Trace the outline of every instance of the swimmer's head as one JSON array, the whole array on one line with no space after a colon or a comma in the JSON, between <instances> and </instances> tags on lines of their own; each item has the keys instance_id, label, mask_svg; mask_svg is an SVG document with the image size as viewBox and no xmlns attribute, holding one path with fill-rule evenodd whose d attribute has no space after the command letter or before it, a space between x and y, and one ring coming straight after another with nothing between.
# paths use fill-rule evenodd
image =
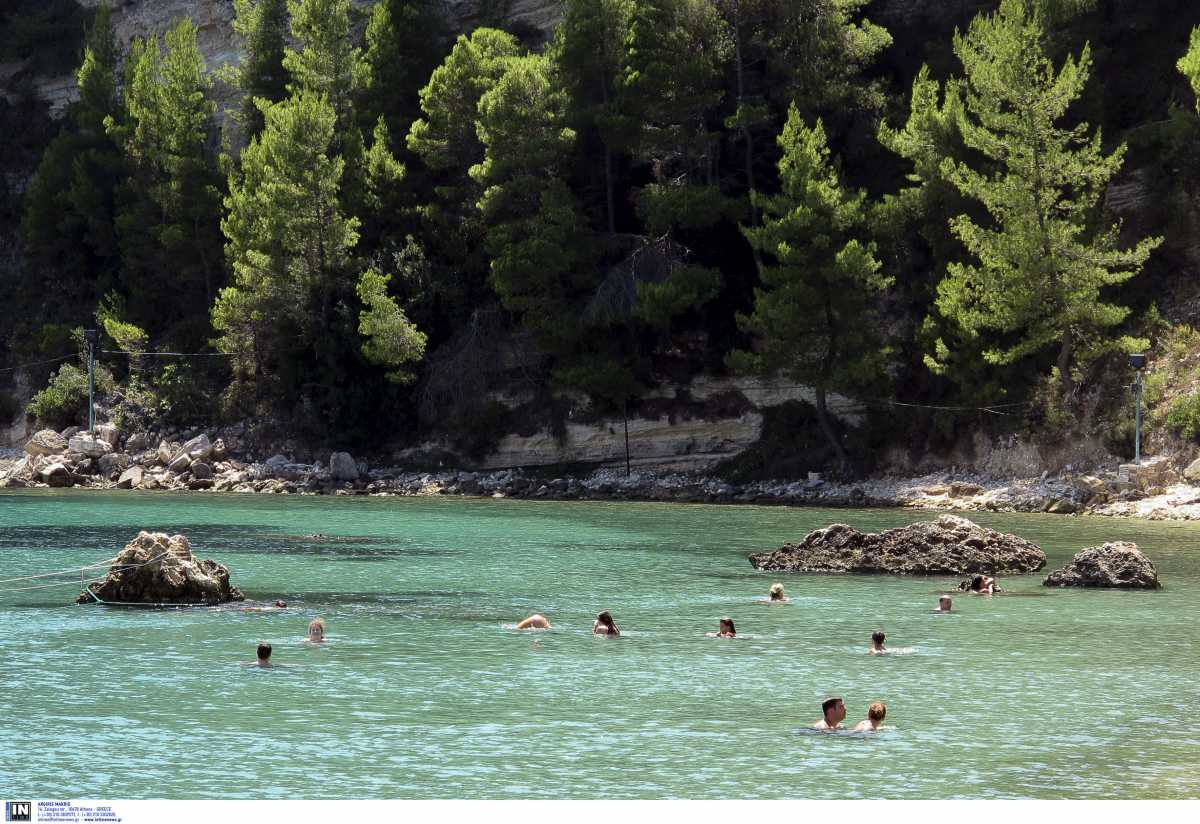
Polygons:
<instances>
[{"instance_id":1,"label":"swimmer's head","mask_svg":"<svg viewBox=\"0 0 1200 824\"><path fill-rule=\"evenodd\" d=\"M309 639L315 641L324 639L325 633L325 626L323 621L320 617L313 619L308 626L308 631Z\"/></svg>"},{"instance_id":2,"label":"swimmer's head","mask_svg":"<svg viewBox=\"0 0 1200 824\"><path fill-rule=\"evenodd\" d=\"M886 715L886 706L881 702L875 702L870 705L868 711L868 719L876 723L882 722Z\"/></svg>"},{"instance_id":3,"label":"swimmer's head","mask_svg":"<svg viewBox=\"0 0 1200 824\"><path fill-rule=\"evenodd\" d=\"M884 642L886 637L884 631L876 631L872 633L871 639L874 645L882 646Z\"/></svg>"},{"instance_id":4,"label":"swimmer's head","mask_svg":"<svg viewBox=\"0 0 1200 824\"><path fill-rule=\"evenodd\" d=\"M724 634L735 635L736 631L732 619L729 617L721 617L719 620L719 634Z\"/></svg>"},{"instance_id":5,"label":"swimmer's head","mask_svg":"<svg viewBox=\"0 0 1200 824\"><path fill-rule=\"evenodd\" d=\"M942 594L939 598L939 609L942 611L951 611L952 605L951 597L947 594Z\"/></svg>"},{"instance_id":6,"label":"swimmer's head","mask_svg":"<svg viewBox=\"0 0 1200 824\"><path fill-rule=\"evenodd\" d=\"M784 588L782 584L778 582L772 584L769 590L769 596L771 600L783 600L784 596Z\"/></svg>"},{"instance_id":7,"label":"swimmer's head","mask_svg":"<svg viewBox=\"0 0 1200 824\"><path fill-rule=\"evenodd\" d=\"M599 613L597 616L596 620L603 625L609 628L614 628L614 622L610 613L606 610Z\"/></svg>"},{"instance_id":8,"label":"swimmer's head","mask_svg":"<svg viewBox=\"0 0 1200 824\"><path fill-rule=\"evenodd\" d=\"M287 606L286 602L280 600L274 601L274 607L279 608L286 608Z\"/></svg>"},{"instance_id":9,"label":"swimmer's head","mask_svg":"<svg viewBox=\"0 0 1200 824\"><path fill-rule=\"evenodd\" d=\"M846 717L846 711L842 697L831 697L822 702L822 711L825 721L831 725L831 726L838 723Z\"/></svg>"},{"instance_id":10,"label":"swimmer's head","mask_svg":"<svg viewBox=\"0 0 1200 824\"><path fill-rule=\"evenodd\" d=\"M269 660L272 652L272 647L269 643L259 642L256 653L258 659L264 661Z\"/></svg>"},{"instance_id":11,"label":"swimmer's head","mask_svg":"<svg viewBox=\"0 0 1200 824\"><path fill-rule=\"evenodd\" d=\"M971 580L970 588L973 590L978 591L984 588L986 584L986 580L985 576L981 574L976 574Z\"/></svg>"}]
</instances>

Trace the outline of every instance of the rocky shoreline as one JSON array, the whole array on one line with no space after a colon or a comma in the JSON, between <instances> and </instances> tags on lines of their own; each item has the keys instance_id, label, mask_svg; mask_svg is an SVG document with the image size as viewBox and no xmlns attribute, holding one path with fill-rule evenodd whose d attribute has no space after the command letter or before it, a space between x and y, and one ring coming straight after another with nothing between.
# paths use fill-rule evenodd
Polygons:
<instances>
[{"instance_id":1,"label":"rocky shoreline","mask_svg":"<svg viewBox=\"0 0 1200 824\"><path fill-rule=\"evenodd\" d=\"M300 462L280 453L259 461L246 453L236 428L210 435L200 431L125 435L106 423L93 436L75 429L38 431L22 450L0 453L0 488L67 487L253 493L401 496L451 495L562 500L614 500L833 507L870 507L954 511L1036 512L1146 518L1153 520L1200 520L1200 484L1200 466L1177 467L1169 458L1154 458L1137 467L1101 467L1088 474L1063 474L1030 479L995 479L967 471L954 471L913 478L879 477L853 482L837 482L815 477L802 481L756 481L738 485L710 476L639 469L630 474L607 466L585 475L555 475L543 468L472 471L450 469L419 471L401 466L375 466L338 451L319 463Z\"/></svg>"}]
</instances>

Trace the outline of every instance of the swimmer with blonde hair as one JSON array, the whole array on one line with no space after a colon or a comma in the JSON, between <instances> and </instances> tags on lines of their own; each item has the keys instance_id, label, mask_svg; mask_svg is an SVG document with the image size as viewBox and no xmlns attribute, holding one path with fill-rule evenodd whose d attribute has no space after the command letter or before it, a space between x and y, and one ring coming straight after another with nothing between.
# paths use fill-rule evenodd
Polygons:
<instances>
[{"instance_id":1,"label":"swimmer with blonde hair","mask_svg":"<svg viewBox=\"0 0 1200 824\"><path fill-rule=\"evenodd\" d=\"M306 639L306 643L323 643L325 640L325 625L322 619L319 617L312 620L308 626L308 634Z\"/></svg>"},{"instance_id":2,"label":"swimmer with blonde hair","mask_svg":"<svg viewBox=\"0 0 1200 824\"><path fill-rule=\"evenodd\" d=\"M852 729L856 732L873 732L878 731L886 715L886 706L881 702L874 702L869 706L867 719L860 722Z\"/></svg>"},{"instance_id":3,"label":"swimmer with blonde hair","mask_svg":"<svg viewBox=\"0 0 1200 824\"><path fill-rule=\"evenodd\" d=\"M769 589L769 601L775 603L782 603L791 600L785 596L783 584L779 582L774 582Z\"/></svg>"},{"instance_id":4,"label":"swimmer with blonde hair","mask_svg":"<svg viewBox=\"0 0 1200 824\"><path fill-rule=\"evenodd\" d=\"M519 622L514 629L520 630L531 629L550 629L551 625L547 618L540 613L536 613Z\"/></svg>"}]
</instances>

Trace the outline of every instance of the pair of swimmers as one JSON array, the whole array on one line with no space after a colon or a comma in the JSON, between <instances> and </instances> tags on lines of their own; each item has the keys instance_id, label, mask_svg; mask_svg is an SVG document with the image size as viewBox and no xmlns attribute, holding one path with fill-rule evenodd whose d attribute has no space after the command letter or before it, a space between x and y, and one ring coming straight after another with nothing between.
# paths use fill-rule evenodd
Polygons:
<instances>
[{"instance_id":1,"label":"pair of swimmers","mask_svg":"<svg viewBox=\"0 0 1200 824\"><path fill-rule=\"evenodd\" d=\"M599 614L592 623L592 635L597 636L619 636L620 632L612 619L612 614L606 610ZM540 613L536 613L523 620L516 626L517 630L547 630L551 628L549 619Z\"/></svg>"},{"instance_id":2,"label":"pair of swimmers","mask_svg":"<svg viewBox=\"0 0 1200 824\"><path fill-rule=\"evenodd\" d=\"M597 635L619 636L621 634L619 629L615 624L611 615L608 611L602 611L596 618L592 627L592 634ZM532 629L550 629L551 625L547 618L538 612L517 623L515 629L519 630ZM720 637L729 638L736 637L736 630L732 619L726 616L719 619L718 631L714 633L706 633L710 637Z\"/></svg>"},{"instance_id":3,"label":"pair of swimmers","mask_svg":"<svg viewBox=\"0 0 1200 824\"><path fill-rule=\"evenodd\" d=\"M814 729L824 731L846 730L840 725L846 716L846 710L843 699L839 697L832 697L825 700L822 704L822 719L811 726ZM878 731L886 715L886 706L881 702L872 702L868 709L867 718L855 725L850 731L857 732L873 732Z\"/></svg>"},{"instance_id":4,"label":"pair of swimmers","mask_svg":"<svg viewBox=\"0 0 1200 824\"><path fill-rule=\"evenodd\" d=\"M325 642L325 623L320 617L313 619L308 626L307 635L304 640L304 644L319 644ZM256 661L244 664L248 666L269 667L275 666L271 663L272 646L265 642L259 642L256 651Z\"/></svg>"}]
</instances>

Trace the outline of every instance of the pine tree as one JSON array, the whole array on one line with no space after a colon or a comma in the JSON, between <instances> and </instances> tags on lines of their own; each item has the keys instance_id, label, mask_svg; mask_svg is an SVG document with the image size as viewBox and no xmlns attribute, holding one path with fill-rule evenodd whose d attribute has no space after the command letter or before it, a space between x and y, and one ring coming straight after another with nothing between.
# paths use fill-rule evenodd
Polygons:
<instances>
[{"instance_id":1,"label":"pine tree","mask_svg":"<svg viewBox=\"0 0 1200 824\"><path fill-rule=\"evenodd\" d=\"M486 150L482 162L471 169L471 176L485 188L478 204L487 233L486 245L491 257L491 284L507 308L520 314L526 327L548 344L561 340L567 331L571 303L585 275L581 264L580 235L581 223L574 196L562 178L575 135L565 124L566 97L553 72L553 64L544 56L532 55L509 59L506 70L479 102L478 132Z\"/></svg>"},{"instance_id":2,"label":"pine tree","mask_svg":"<svg viewBox=\"0 0 1200 824\"><path fill-rule=\"evenodd\" d=\"M235 0L234 32L241 38L245 54L241 62L233 71L233 83L243 95L240 117L243 123L247 140L258 134L263 126L263 116L255 99L276 102L284 98L290 77L282 64L289 30L287 0Z\"/></svg>"},{"instance_id":3,"label":"pine tree","mask_svg":"<svg viewBox=\"0 0 1200 824\"><path fill-rule=\"evenodd\" d=\"M1200 114L1200 26L1196 26L1191 32L1188 51L1177 63L1177 68L1188 80L1194 96L1196 109Z\"/></svg>"},{"instance_id":4,"label":"pine tree","mask_svg":"<svg viewBox=\"0 0 1200 824\"><path fill-rule=\"evenodd\" d=\"M200 345L208 336L208 328L196 306L210 306L222 279L219 224L220 180L212 148L214 103L207 97L211 85L196 43L196 27L186 18L165 34L165 54L156 39L137 42L130 56L126 98L127 120L124 124L109 118L109 132L123 148L131 174L121 189L116 223L122 252L121 282L128 301L130 319L154 336L169 333L176 345Z\"/></svg>"},{"instance_id":5,"label":"pine tree","mask_svg":"<svg viewBox=\"0 0 1200 824\"><path fill-rule=\"evenodd\" d=\"M105 129L106 118L121 119L119 57L108 6L100 6L86 42L82 62L76 74L79 98L67 108L63 128L46 149L25 194L22 230L30 274L23 287L32 294L25 304L37 308L31 321L54 317L72 323L83 323L93 310L101 295L114 285L121 260L115 226L114 190L125 172L121 153Z\"/></svg>"},{"instance_id":6,"label":"pine tree","mask_svg":"<svg viewBox=\"0 0 1200 824\"><path fill-rule=\"evenodd\" d=\"M986 361L996 364L1011 363L1056 345L1058 378L1064 400L1074 389L1073 367L1110 348L1101 337L1127 317L1128 308L1103 300L1103 289L1122 283L1135 275L1162 238L1145 239L1129 250L1119 248L1119 224L1099 218L1100 202L1106 186L1122 165L1124 145L1105 155L1098 130L1091 135L1085 122L1071 127L1060 124L1086 84L1092 62L1086 45L1078 58L1068 57L1057 72L1044 51L1045 32L1040 11L1021 0L1004 0L996 14L976 17L965 35L956 35L953 47L965 71L964 106L958 123L966 145L989 162L988 170L964 162L944 161L943 174L966 196L981 203L991 220L982 224L965 213L953 219L951 229L977 263L952 263L938 290L937 309L969 333L986 337Z\"/></svg>"},{"instance_id":7,"label":"pine tree","mask_svg":"<svg viewBox=\"0 0 1200 824\"><path fill-rule=\"evenodd\" d=\"M741 328L759 339L755 350L734 352L729 361L738 370L762 373L780 373L814 388L817 419L844 472L847 456L828 416L827 396L830 391L850 391L879 376L886 352L879 339L874 304L893 280L883 274L868 233L869 214L864 193L845 189L831 158L821 120L810 129L793 106L778 142L783 154L778 164L781 192L770 197L757 192L751 196L763 215L762 226L743 226L743 233L764 258L762 289L756 289L753 314L737 316Z\"/></svg>"},{"instance_id":8,"label":"pine tree","mask_svg":"<svg viewBox=\"0 0 1200 824\"><path fill-rule=\"evenodd\" d=\"M242 152L240 173L231 178L222 229L228 239L226 253L233 275L232 285L222 290L212 310L212 324L219 333L218 347L236 353L235 374L241 386L252 385L260 399L294 391L301 379L292 373L306 349L333 344L325 338L333 296L352 285L350 252L358 240L357 220L342 213L339 195L345 161L332 153L337 118L334 108L321 93L304 91L265 109L264 131Z\"/></svg>"}]
</instances>

